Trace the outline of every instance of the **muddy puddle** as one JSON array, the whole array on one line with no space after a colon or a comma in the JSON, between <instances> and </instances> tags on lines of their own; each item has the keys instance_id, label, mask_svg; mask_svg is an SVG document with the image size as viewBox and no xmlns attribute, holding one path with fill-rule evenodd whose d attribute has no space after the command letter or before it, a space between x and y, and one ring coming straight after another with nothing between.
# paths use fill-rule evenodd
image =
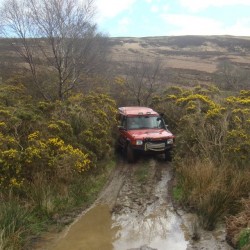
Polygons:
<instances>
[{"instance_id":1,"label":"muddy puddle","mask_svg":"<svg viewBox=\"0 0 250 250\"><path fill-rule=\"evenodd\" d=\"M180 215L173 207L170 197L168 197L168 186L171 176L170 166L165 163L157 163L157 161L152 160L148 163L150 168L147 180L140 184L135 176L138 166L124 166L115 173L109 184L96 202L89 210L84 212L75 222L51 242L48 247L38 248L42 250L128 250L168 250L202 249L228 249L221 239L218 245L218 240L211 236L204 234L204 244L200 241L197 243L192 241L192 233L188 224L193 219L187 218L184 214ZM203 236L201 232L201 240Z\"/></svg>"},{"instance_id":2,"label":"muddy puddle","mask_svg":"<svg viewBox=\"0 0 250 250\"><path fill-rule=\"evenodd\" d=\"M76 249L97 250L101 249L104 250L109 250L113 249L112 243L114 239L116 234L116 230L112 226L112 221L110 211L108 205L97 205L91 209L85 214L75 223L56 241L59 241L55 243L48 249L59 250L78 250Z\"/></svg>"},{"instance_id":3,"label":"muddy puddle","mask_svg":"<svg viewBox=\"0 0 250 250\"><path fill-rule=\"evenodd\" d=\"M153 249L162 250L171 249L182 250L187 248L188 242L185 237L185 228L180 217L175 213L171 204L166 198L167 188L170 178L166 169L162 172L163 179L157 183L151 195L153 196L153 200L148 200L146 205L140 213L136 212L139 210L132 207L123 208L121 212L113 215L113 225L118 228L115 240L113 242L113 249L121 250L134 249Z\"/></svg>"},{"instance_id":4,"label":"muddy puddle","mask_svg":"<svg viewBox=\"0 0 250 250\"><path fill-rule=\"evenodd\" d=\"M187 242L184 238L183 232L179 226L180 221L176 221L173 215L167 218L163 218L159 215L154 216L152 215L144 219L134 218L127 218L131 215L125 215L117 220L110 215L108 205L97 205L89 211L76 223L72 225L68 232L48 249L61 250L106 250L149 249L156 249L160 250L173 249L186 249L187 245Z\"/></svg>"}]
</instances>

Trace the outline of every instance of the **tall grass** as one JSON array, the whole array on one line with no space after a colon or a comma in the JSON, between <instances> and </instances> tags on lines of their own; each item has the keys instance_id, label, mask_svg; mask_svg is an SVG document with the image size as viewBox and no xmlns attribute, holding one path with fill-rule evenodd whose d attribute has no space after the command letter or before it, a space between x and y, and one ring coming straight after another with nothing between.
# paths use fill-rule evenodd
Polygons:
<instances>
[{"instance_id":1,"label":"tall grass","mask_svg":"<svg viewBox=\"0 0 250 250\"><path fill-rule=\"evenodd\" d=\"M68 191L68 187L62 184L60 185L56 182L50 183L41 175L37 175L33 182L29 186L26 190L26 195L28 196L29 202L33 209L33 212L40 216L44 217L45 220L50 218L64 207L64 209L68 207L69 200Z\"/></svg>"},{"instance_id":2,"label":"tall grass","mask_svg":"<svg viewBox=\"0 0 250 250\"><path fill-rule=\"evenodd\" d=\"M11 201L3 202L0 205L0 249L16 250L21 249L25 245L27 237L31 234L32 230L31 223L33 221L33 217L31 213L26 209L18 204L19 203L15 200Z\"/></svg>"},{"instance_id":3,"label":"tall grass","mask_svg":"<svg viewBox=\"0 0 250 250\"><path fill-rule=\"evenodd\" d=\"M207 162L195 161L197 162L181 163L177 168L177 173L179 177L179 184L182 189L182 200L190 207L194 208L200 218L202 224L205 229L212 230L219 219L228 214L237 211L239 204L239 197L245 197L248 195L250 184L250 171L239 171L227 165L217 167L212 163L208 161Z\"/></svg>"},{"instance_id":4,"label":"tall grass","mask_svg":"<svg viewBox=\"0 0 250 250\"><path fill-rule=\"evenodd\" d=\"M88 173L75 180L72 184L69 189L69 196L72 198L73 206L78 206L82 204L86 205L87 206L93 202L96 198L99 193L104 186L111 172L115 167L115 161L111 160L103 162L98 169L92 169L91 173Z\"/></svg>"},{"instance_id":5,"label":"tall grass","mask_svg":"<svg viewBox=\"0 0 250 250\"><path fill-rule=\"evenodd\" d=\"M37 236L42 231L46 230L52 224L56 225L58 230L73 220L76 215L76 209L82 209L94 201L100 191L106 182L110 173L115 166L115 162L113 161L103 163L104 165L101 171L94 171L88 173L84 176L75 176L73 183L54 182L46 180L43 175L37 175L35 179L24 188L21 199L17 194L10 193L10 195L2 194L0 192L0 250L7 250L32 249L31 243L31 239Z\"/></svg>"},{"instance_id":6,"label":"tall grass","mask_svg":"<svg viewBox=\"0 0 250 250\"><path fill-rule=\"evenodd\" d=\"M235 214L237 215L227 217L226 221L227 237L228 241L233 245L236 247L236 246L240 249L246 249L244 250L250 249L250 197L242 200L242 208L240 212L241 213Z\"/></svg>"}]
</instances>

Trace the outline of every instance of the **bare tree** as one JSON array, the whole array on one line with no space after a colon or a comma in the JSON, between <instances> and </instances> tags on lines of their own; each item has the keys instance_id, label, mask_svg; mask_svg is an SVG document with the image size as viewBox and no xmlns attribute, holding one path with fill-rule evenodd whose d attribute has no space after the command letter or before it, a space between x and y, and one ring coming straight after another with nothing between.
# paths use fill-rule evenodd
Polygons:
<instances>
[{"instance_id":1,"label":"bare tree","mask_svg":"<svg viewBox=\"0 0 250 250\"><path fill-rule=\"evenodd\" d=\"M161 64L159 59L151 60L147 59L142 56L138 56L135 60L131 62L125 63L125 85L128 92L131 97L135 100L137 105L141 106L142 105L148 105L152 97L156 92L159 86L160 78Z\"/></svg>"},{"instance_id":2,"label":"bare tree","mask_svg":"<svg viewBox=\"0 0 250 250\"><path fill-rule=\"evenodd\" d=\"M41 82L39 82L38 75L42 63L46 63L46 70L50 72L52 71L56 74L56 78L57 98L62 99L73 89L79 80L81 73L88 74L93 71L97 67L101 53L101 42L103 38L97 31L96 27L92 22L94 11L93 0L87 0L82 6L78 0L29 0L21 2L20 0L6 0L4 7L4 18L9 36L13 34L19 38L20 43L15 48L28 64L31 71L34 83L46 99L50 95L43 90Z\"/></svg>"},{"instance_id":3,"label":"bare tree","mask_svg":"<svg viewBox=\"0 0 250 250\"><path fill-rule=\"evenodd\" d=\"M24 60L28 65L32 75L34 85L40 94L46 99L48 99L46 96L45 91L43 91L42 86L38 79L37 65L34 58L36 54L37 50L34 45L33 39L31 38L33 29L32 23L30 17L30 13L29 9L25 8L24 2L15 0L9 0L4 3L2 11L2 16L4 24L4 30L5 36L14 37L20 39L13 39L12 45L15 50Z\"/></svg>"},{"instance_id":4,"label":"bare tree","mask_svg":"<svg viewBox=\"0 0 250 250\"><path fill-rule=\"evenodd\" d=\"M220 77L216 80L222 81L220 83L224 88L232 90L236 90L247 87L247 83L249 79L249 73L245 70L235 65L228 61L222 61L218 66L218 67L217 71Z\"/></svg>"}]
</instances>

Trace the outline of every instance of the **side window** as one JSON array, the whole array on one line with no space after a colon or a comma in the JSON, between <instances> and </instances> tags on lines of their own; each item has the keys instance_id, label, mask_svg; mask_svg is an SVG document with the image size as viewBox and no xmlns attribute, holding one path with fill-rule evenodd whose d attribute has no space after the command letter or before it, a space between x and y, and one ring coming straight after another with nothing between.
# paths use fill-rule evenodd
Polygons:
<instances>
[{"instance_id":1,"label":"side window","mask_svg":"<svg viewBox=\"0 0 250 250\"><path fill-rule=\"evenodd\" d=\"M158 128L165 129L166 128L165 125L163 118L159 118L161 119L157 119L158 123Z\"/></svg>"},{"instance_id":2,"label":"side window","mask_svg":"<svg viewBox=\"0 0 250 250\"><path fill-rule=\"evenodd\" d=\"M125 129L126 127L126 120L127 120L125 116L121 116L121 127L122 125Z\"/></svg>"}]
</instances>

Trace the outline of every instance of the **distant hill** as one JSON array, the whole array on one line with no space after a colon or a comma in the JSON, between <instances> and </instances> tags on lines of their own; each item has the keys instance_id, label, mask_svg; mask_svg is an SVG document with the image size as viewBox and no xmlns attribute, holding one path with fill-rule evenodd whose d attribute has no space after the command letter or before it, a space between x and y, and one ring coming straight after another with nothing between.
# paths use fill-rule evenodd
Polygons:
<instances>
[{"instance_id":1,"label":"distant hill","mask_svg":"<svg viewBox=\"0 0 250 250\"><path fill-rule=\"evenodd\" d=\"M162 81L168 84L177 84L208 83L213 82L218 64L223 61L228 61L246 70L250 70L250 37L218 36L166 36L164 37L150 37L136 38L130 37L108 38L108 44L110 52L112 70L113 74L124 75L124 67L142 55L149 60L153 60L157 58L161 63L164 70L162 72ZM10 45L10 39L2 39L0 41L0 77L8 71L11 75L12 65L18 67L23 61L18 55L14 53Z\"/></svg>"},{"instance_id":2,"label":"distant hill","mask_svg":"<svg viewBox=\"0 0 250 250\"><path fill-rule=\"evenodd\" d=\"M115 71L122 74L124 62L129 63L142 54L145 58L152 59L157 58L161 61L162 65L165 69L165 76L167 83L189 83L193 81L197 82L211 82L217 69L218 64L223 61L228 61L247 70L250 70L250 37L216 36L168 36L164 37L152 37L134 38L128 37L120 38L110 38L109 44L111 51L113 66Z\"/></svg>"}]
</instances>

